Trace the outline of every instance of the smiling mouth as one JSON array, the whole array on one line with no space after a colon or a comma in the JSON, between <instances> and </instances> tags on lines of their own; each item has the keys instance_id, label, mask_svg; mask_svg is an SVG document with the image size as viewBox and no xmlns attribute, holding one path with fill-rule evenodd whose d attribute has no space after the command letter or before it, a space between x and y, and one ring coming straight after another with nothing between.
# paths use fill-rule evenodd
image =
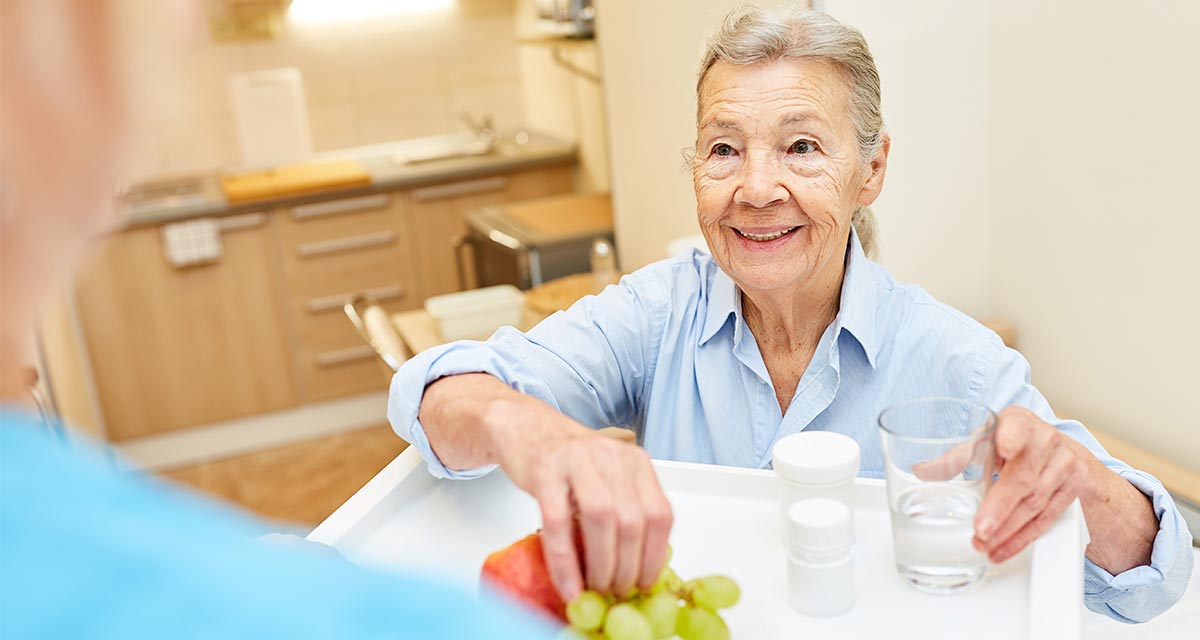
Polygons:
<instances>
[{"instance_id":1,"label":"smiling mouth","mask_svg":"<svg viewBox=\"0 0 1200 640\"><path fill-rule=\"evenodd\" d=\"M795 231L802 226L795 226L790 228L785 229L769 234L751 234L735 228L733 229L741 236L753 241L760 242L766 242L778 239Z\"/></svg>"}]
</instances>

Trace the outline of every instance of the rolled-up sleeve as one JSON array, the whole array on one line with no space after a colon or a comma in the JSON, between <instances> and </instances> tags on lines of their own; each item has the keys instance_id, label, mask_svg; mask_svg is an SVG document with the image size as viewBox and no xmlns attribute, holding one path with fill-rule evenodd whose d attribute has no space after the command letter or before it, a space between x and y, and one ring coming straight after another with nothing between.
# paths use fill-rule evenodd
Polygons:
<instances>
[{"instance_id":1,"label":"rolled-up sleeve","mask_svg":"<svg viewBox=\"0 0 1200 640\"><path fill-rule=\"evenodd\" d=\"M595 428L610 426L632 426L646 384L652 374L653 360L649 355L655 350L664 311L664 296L655 295L662 284L634 273L595 296L587 296L567 310L553 315L525 334L510 327L501 328L486 342L460 341L428 349L406 362L393 377L389 395L388 418L395 432L418 450L433 475L444 478L467 479L481 476L493 470L494 466L463 470L449 469L439 461L418 418L420 405L426 386L443 377L467 373L488 373L516 390L535 397L585 425Z\"/></svg>"},{"instance_id":2,"label":"rolled-up sleeve","mask_svg":"<svg viewBox=\"0 0 1200 640\"><path fill-rule=\"evenodd\" d=\"M998 337L981 356L980 370L987 396L983 401L996 410L1013 405L1024 406L1048 423L1084 445L1105 465L1150 498L1160 526L1153 545L1150 564L1132 568L1114 576L1085 557L1084 603L1091 610L1122 622L1144 622L1165 611L1181 599L1186 589L1193 568L1192 537L1171 496L1157 479L1111 456L1088 430L1078 421L1060 419L1055 415L1046 399L1032 384L1029 364L1019 353L1000 344Z\"/></svg>"}]
</instances>

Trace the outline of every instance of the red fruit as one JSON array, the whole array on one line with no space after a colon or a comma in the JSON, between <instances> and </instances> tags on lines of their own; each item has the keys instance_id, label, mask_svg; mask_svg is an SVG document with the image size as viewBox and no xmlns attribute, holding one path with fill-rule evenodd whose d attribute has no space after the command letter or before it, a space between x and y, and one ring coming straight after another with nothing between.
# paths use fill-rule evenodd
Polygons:
<instances>
[{"instance_id":1,"label":"red fruit","mask_svg":"<svg viewBox=\"0 0 1200 640\"><path fill-rule=\"evenodd\" d=\"M561 622L566 624L565 605L554 586L545 563L540 534L534 533L487 557L482 568L482 579L492 586L515 598L520 602Z\"/></svg>"}]
</instances>

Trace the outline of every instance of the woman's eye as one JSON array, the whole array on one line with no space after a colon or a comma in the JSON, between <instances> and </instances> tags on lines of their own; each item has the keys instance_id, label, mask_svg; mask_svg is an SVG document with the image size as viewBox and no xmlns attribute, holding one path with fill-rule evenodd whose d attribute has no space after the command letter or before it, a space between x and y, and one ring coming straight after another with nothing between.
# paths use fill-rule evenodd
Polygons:
<instances>
[{"instance_id":1,"label":"woman's eye","mask_svg":"<svg viewBox=\"0 0 1200 640\"><path fill-rule=\"evenodd\" d=\"M734 155L735 151L732 146L726 143L716 143L712 149L712 153L717 156L726 157Z\"/></svg>"},{"instance_id":2,"label":"woman's eye","mask_svg":"<svg viewBox=\"0 0 1200 640\"><path fill-rule=\"evenodd\" d=\"M811 141L805 140L796 140L789 148L789 152L801 155L815 151L815 146Z\"/></svg>"}]
</instances>

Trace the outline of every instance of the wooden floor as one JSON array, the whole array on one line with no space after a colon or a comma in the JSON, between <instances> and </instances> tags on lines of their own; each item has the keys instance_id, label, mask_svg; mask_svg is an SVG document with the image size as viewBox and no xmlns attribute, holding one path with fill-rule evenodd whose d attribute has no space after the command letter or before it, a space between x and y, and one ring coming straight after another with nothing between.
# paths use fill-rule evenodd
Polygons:
<instances>
[{"instance_id":1,"label":"wooden floor","mask_svg":"<svg viewBox=\"0 0 1200 640\"><path fill-rule=\"evenodd\" d=\"M161 474L170 479L238 504L267 518L310 528L322 521L408 446L386 424L345 433L313 439L273 449L166 471Z\"/></svg>"}]
</instances>

